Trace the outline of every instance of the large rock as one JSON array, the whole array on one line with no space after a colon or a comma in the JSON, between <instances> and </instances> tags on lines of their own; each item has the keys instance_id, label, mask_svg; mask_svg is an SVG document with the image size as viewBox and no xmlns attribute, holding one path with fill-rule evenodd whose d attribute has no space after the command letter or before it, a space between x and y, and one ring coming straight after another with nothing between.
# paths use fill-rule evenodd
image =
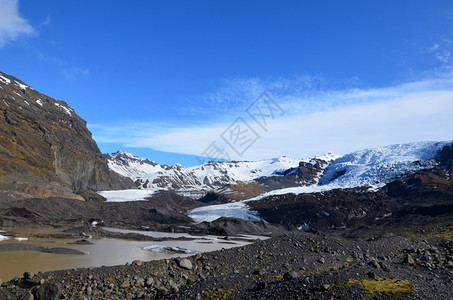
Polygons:
<instances>
[{"instance_id":1,"label":"large rock","mask_svg":"<svg viewBox=\"0 0 453 300\"><path fill-rule=\"evenodd\" d=\"M57 300L60 298L61 294L60 288L55 284L51 283L44 283L44 284L34 291L34 293L35 299L40 300Z\"/></svg>"},{"instance_id":2,"label":"large rock","mask_svg":"<svg viewBox=\"0 0 453 300\"><path fill-rule=\"evenodd\" d=\"M107 163L88 130L85 121L76 114L64 101L53 99L31 88L18 79L0 72L0 192L10 197L23 198L43 198L54 197L84 199L76 194L88 190L102 190L126 188L131 188L135 186L131 180L109 170Z\"/></svg>"},{"instance_id":3,"label":"large rock","mask_svg":"<svg viewBox=\"0 0 453 300\"><path fill-rule=\"evenodd\" d=\"M188 259L181 259L180 263L179 261L179 266L182 268L190 270L193 267L191 261Z\"/></svg>"}]
</instances>

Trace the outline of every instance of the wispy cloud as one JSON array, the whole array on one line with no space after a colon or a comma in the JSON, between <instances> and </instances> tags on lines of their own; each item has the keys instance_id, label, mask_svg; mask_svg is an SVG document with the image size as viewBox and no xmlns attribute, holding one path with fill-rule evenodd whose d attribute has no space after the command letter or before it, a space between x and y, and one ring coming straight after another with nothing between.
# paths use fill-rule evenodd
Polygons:
<instances>
[{"instance_id":1,"label":"wispy cloud","mask_svg":"<svg viewBox=\"0 0 453 300\"><path fill-rule=\"evenodd\" d=\"M40 27L46 27L50 25L51 24L51 20L50 16L47 16L46 19L39 24Z\"/></svg>"},{"instance_id":2,"label":"wispy cloud","mask_svg":"<svg viewBox=\"0 0 453 300\"><path fill-rule=\"evenodd\" d=\"M57 67L61 76L67 81L71 83L75 83L78 79L86 77L90 74L90 68L83 68L72 65L71 63L57 57L52 56L48 56L42 52L36 52L36 55L39 60L47 62Z\"/></svg>"},{"instance_id":3,"label":"wispy cloud","mask_svg":"<svg viewBox=\"0 0 453 300\"><path fill-rule=\"evenodd\" d=\"M243 111L235 111L229 114L230 120L200 125L174 127L163 124L154 124L127 122L123 124L91 124L90 128L94 131L94 137L101 142L115 142L130 147L148 147L156 150L197 155L201 155L212 142L216 142L218 147L224 149L232 159L259 159L287 155L295 157L302 157L322 154L327 151L333 151L341 154L364 148L381 146L389 144L423 140L452 140L453 124L450 119L453 108L453 76L447 74L442 77L421 81L412 82L390 87L377 89L354 89L336 90L312 89L310 93L306 93L298 86L293 86L294 80L279 80L265 84L256 79L239 83L239 90L246 90L245 95L239 99L248 99L259 92L271 90L270 94L286 112L284 116L270 121L265 132ZM237 117L241 117L256 131L260 138L241 156L236 153L221 137L222 133L235 121ZM243 100L245 108L250 104ZM248 85L251 90L244 89Z\"/></svg>"},{"instance_id":4,"label":"wispy cloud","mask_svg":"<svg viewBox=\"0 0 453 300\"><path fill-rule=\"evenodd\" d=\"M20 35L25 35L31 36L36 35L36 32L26 19L19 15L18 0L0 0L0 47L2 47L9 42L16 40Z\"/></svg>"},{"instance_id":5,"label":"wispy cloud","mask_svg":"<svg viewBox=\"0 0 453 300\"><path fill-rule=\"evenodd\" d=\"M453 64L453 58L451 54L453 50L453 41L447 38L443 38L441 39L425 49L422 53L433 55L434 58L440 63L442 68L447 69L451 69L451 68Z\"/></svg>"},{"instance_id":6,"label":"wispy cloud","mask_svg":"<svg viewBox=\"0 0 453 300\"><path fill-rule=\"evenodd\" d=\"M78 80L77 79L88 76L90 74L90 70L77 67L70 67L66 68L62 68L60 71L60 72L66 80L72 83L73 83Z\"/></svg>"},{"instance_id":7,"label":"wispy cloud","mask_svg":"<svg viewBox=\"0 0 453 300\"><path fill-rule=\"evenodd\" d=\"M225 80L221 83L221 87L215 91L194 97L188 100L189 105L183 108L186 112L201 115L217 115L233 113L238 113L246 109L248 105L265 91L277 98L283 103L288 102L293 105L296 100L300 102L301 98L310 103L310 106L325 106L319 99L320 95L326 96L337 91L341 88L342 90L363 85L357 78L349 78L336 82L329 81L319 75L299 75L288 78L268 78L264 79L260 78L231 79Z\"/></svg>"}]
</instances>

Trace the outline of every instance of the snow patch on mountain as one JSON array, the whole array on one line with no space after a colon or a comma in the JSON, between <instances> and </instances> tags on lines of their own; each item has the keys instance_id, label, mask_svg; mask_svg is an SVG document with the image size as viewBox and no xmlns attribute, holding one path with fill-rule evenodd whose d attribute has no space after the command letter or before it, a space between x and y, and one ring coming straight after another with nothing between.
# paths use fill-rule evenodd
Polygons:
<instances>
[{"instance_id":1,"label":"snow patch on mountain","mask_svg":"<svg viewBox=\"0 0 453 300\"><path fill-rule=\"evenodd\" d=\"M11 82L11 80L4 76L0 74L0 81L4 83L5 84L10 84Z\"/></svg>"},{"instance_id":2,"label":"snow patch on mountain","mask_svg":"<svg viewBox=\"0 0 453 300\"><path fill-rule=\"evenodd\" d=\"M99 194L107 199L107 201L112 202L117 202L138 201L142 201L149 197L153 194L153 191L147 190L143 190L134 189L130 190L118 190L104 191L100 191Z\"/></svg>"},{"instance_id":3,"label":"snow patch on mountain","mask_svg":"<svg viewBox=\"0 0 453 300\"><path fill-rule=\"evenodd\" d=\"M339 155L333 152L326 152L325 154L320 156L316 156L315 159L323 160L327 162L335 161L337 159L341 157L341 155Z\"/></svg>"},{"instance_id":4,"label":"snow patch on mountain","mask_svg":"<svg viewBox=\"0 0 453 300\"><path fill-rule=\"evenodd\" d=\"M20 82L16 80L14 81L16 86L19 86L20 89L24 90L31 87L29 87L29 86Z\"/></svg>"},{"instance_id":5,"label":"snow patch on mountain","mask_svg":"<svg viewBox=\"0 0 453 300\"><path fill-rule=\"evenodd\" d=\"M27 88L32 89L32 88L25 84L16 80L14 80L14 85L17 86L22 90L26 90ZM10 79L5 76L1 74L0 75L0 82L7 85L11 85L11 79ZM19 96L23 97L20 95L19 95Z\"/></svg>"},{"instance_id":6,"label":"snow patch on mountain","mask_svg":"<svg viewBox=\"0 0 453 300\"><path fill-rule=\"evenodd\" d=\"M71 110L72 112L73 110L67 107L56 102L55 101L54 105L64 110L66 114L69 114L67 115L72 116Z\"/></svg>"}]
</instances>

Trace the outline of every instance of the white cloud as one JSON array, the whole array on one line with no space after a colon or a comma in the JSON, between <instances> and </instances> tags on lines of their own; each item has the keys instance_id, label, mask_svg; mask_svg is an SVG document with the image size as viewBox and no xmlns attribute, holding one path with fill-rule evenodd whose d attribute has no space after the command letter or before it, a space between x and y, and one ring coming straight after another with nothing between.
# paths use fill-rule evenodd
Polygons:
<instances>
[{"instance_id":1,"label":"white cloud","mask_svg":"<svg viewBox=\"0 0 453 300\"><path fill-rule=\"evenodd\" d=\"M15 40L21 35L32 35L37 34L33 28L26 19L20 16L18 6L18 0L0 0L0 47L3 47L7 43Z\"/></svg>"},{"instance_id":2,"label":"white cloud","mask_svg":"<svg viewBox=\"0 0 453 300\"><path fill-rule=\"evenodd\" d=\"M453 129L451 114L453 110L453 76L409 83L393 87L378 89L369 89L311 93L307 98L299 95L292 96L288 93L284 95L272 96L286 111L285 115L270 121L266 132L250 119L244 111L233 114L228 122L217 123L213 122L202 126L187 126L175 128L156 124L136 123L131 122L117 126L99 125L91 125L96 139L101 142L115 141L129 147L148 147L156 150L197 155L201 155L214 140L217 145L227 151L232 159L245 159L250 160L281 156L304 157L323 154L328 151L343 154L360 149L421 140L451 140ZM261 137L241 156L237 155L220 136L237 117L243 117L248 123Z\"/></svg>"}]
</instances>

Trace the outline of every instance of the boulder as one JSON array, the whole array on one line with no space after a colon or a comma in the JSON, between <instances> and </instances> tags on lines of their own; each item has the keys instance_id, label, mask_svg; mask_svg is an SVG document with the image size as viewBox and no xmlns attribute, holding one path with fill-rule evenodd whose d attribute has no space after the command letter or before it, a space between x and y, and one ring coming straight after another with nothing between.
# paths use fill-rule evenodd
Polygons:
<instances>
[{"instance_id":1,"label":"boulder","mask_svg":"<svg viewBox=\"0 0 453 300\"><path fill-rule=\"evenodd\" d=\"M57 300L59 299L61 295L61 291L59 287L55 284L51 283L45 283L42 285L34 291L34 297L38 300Z\"/></svg>"},{"instance_id":2,"label":"boulder","mask_svg":"<svg viewBox=\"0 0 453 300\"><path fill-rule=\"evenodd\" d=\"M191 261L188 259L183 259L179 262L179 266L182 268L190 270L193 267Z\"/></svg>"}]
</instances>

